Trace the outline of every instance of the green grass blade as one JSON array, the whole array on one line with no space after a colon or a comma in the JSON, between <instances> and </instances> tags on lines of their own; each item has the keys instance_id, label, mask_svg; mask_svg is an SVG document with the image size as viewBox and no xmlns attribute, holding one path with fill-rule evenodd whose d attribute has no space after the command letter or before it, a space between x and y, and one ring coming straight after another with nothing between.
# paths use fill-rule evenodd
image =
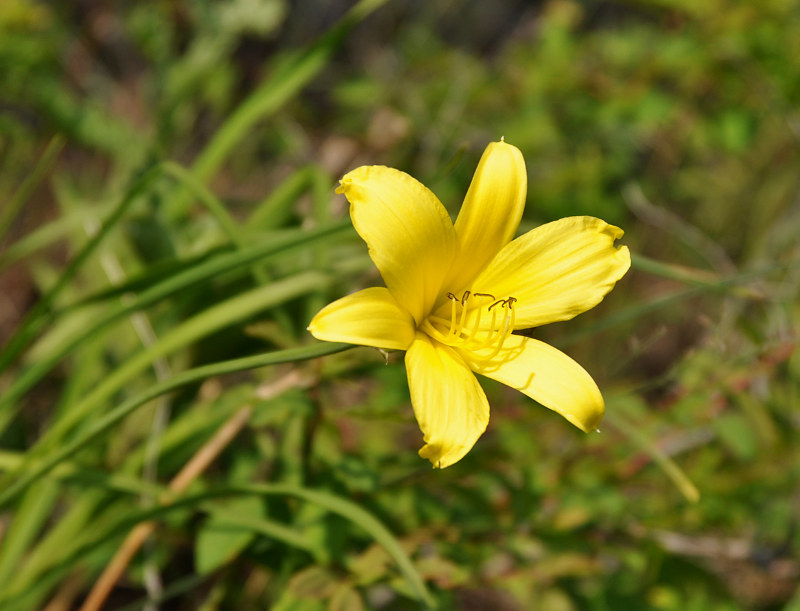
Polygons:
<instances>
[{"instance_id":1,"label":"green grass blade","mask_svg":"<svg viewBox=\"0 0 800 611\"><path fill-rule=\"evenodd\" d=\"M230 241L238 246L244 245L241 230L228 212L223 203L190 172L182 166L174 162L167 161L162 164L165 173L175 178L192 192L214 217Z\"/></svg>"},{"instance_id":2,"label":"green grass blade","mask_svg":"<svg viewBox=\"0 0 800 611\"><path fill-rule=\"evenodd\" d=\"M650 300L623 309L619 309L582 329L568 334L558 339L558 347L566 347L582 341L595 334L620 324L634 320L646 314L682 301L701 293L702 289L698 287L694 287L658 296Z\"/></svg>"},{"instance_id":3,"label":"green grass blade","mask_svg":"<svg viewBox=\"0 0 800 611\"><path fill-rule=\"evenodd\" d=\"M120 118L120 113L113 114L109 112L106 105L90 100L64 87L62 77L33 78L29 92L32 105L45 117L48 122L67 135L71 141L76 141L86 146L111 155L115 158L134 167L141 162L150 144L141 130L136 129Z\"/></svg>"},{"instance_id":4,"label":"green grass blade","mask_svg":"<svg viewBox=\"0 0 800 611\"><path fill-rule=\"evenodd\" d=\"M291 56L254 92L239 107L220 128L192 165L192 173L198 181L205 182L215 173L241 140L261 121L280 108L300 92L327 64L336 48L341 44L353 25L384 4L387 0L361 0L330 30L315 43L301 52ZM188 201L187 195L183 192L178 194L172 204L171 214L179 219L185 214Z\"/></svg>"},{"instance_id":5,"label":"green grass blade","mask_svg":"<svg viewBox=\"0 0 800 611\"><path fill-rule=\"evenodd\" d=\"M66 356L90 338L96 338L101 331L135 311L146 307L208 279L278 254L288 252L351 230L350 222L342 222L326 227L321 227L306 231L299 230L277 238L272 241L263 241L234 252L222 254L172 276L139 294L125 303L117 305L104 316L100 317L82 334L38 362L22 373L0 398L0 432L14 416L15 410L11 408Z\"/></svg>"},{"instance_id":6,"label":"green grass blade","mask_svg":"<svg viewBox=\"0 0 800 611\"><path fill-rule=\"evenodd\" d=\"M232 244L240 248L246 246L245 235L228 212L224 205L214 194L195 178L193 174L178 164L169 161L164 163L165 172L179 180L193 192L199 200L210 212L215 218ZM271 280L262 269L254 265L252 269L252 274L255 281L260 284L265 284Z\"/></svg>"},{"instance_id":7,"label":"green grass blade","mask_svg":"<svg viewBox=\"0 0 800 611\"><path fill-rule=\"evenodd\" d=\"M254 231L275 228L284 225L290 215L291 206L310 184L312 169L307 166L293 172L271 191L269 195L255 206L244 224L244 228L248 233Z\"/></svg>"},{"instance_id":8,"label":"green grass blade","mask_svg":"<svg viewBox=\"0 0 800 611\"><path fill-rule=\"evenodd\" d=\"M161 167L153 167L137 180L120 203L103 222L100 229L85 245L81 250L69 263L60 275L54 286L39 300L26 317L20 327L0 353L0 372L4 371L30 343L39 332L48 322L46 314L50 311L57 297L72 280L75 275L120 220L134 201L140 196L161 173Z\"/></svg>"},{"instance_id":9,"label":"green grass blade","mask_svg":"<svg viewBox=\"0 0 800 611\"><path fill-rule=\"evenodd\" d=\"M0 253L0 272L21 260L60 241L83 226L87 218L94 217L94 213L82 211L64 215L53 221L39 228L33 230L13 243ZM106 214L106 210L100 212Z\"/></svg>"},{"instance_id":10,"label":"green grass blade","mask_svg":"<svg viewBox=\"0 0 800 611\"><path fill-rule=\"evenodd\" d=\"M162 518L173 512L191 508L203 507L206 500L245 495L291 496L319 506L326 510L339 515L366 531L391 557L421 603L427 608L435 608L435 603L424 581L400 543L388 529L370 513L351 501L328 493L292 485L274 484L253 484L249 485L236 485L180 498L165 506L132 511L98 533L92 532L88 534L89 540L83 537L77 543L73 542L69 552L56 565L49 568L39 579L56 581L61 575L82 558L106 543L120 538L120 533L126 533L137 524L144 521ZM264 529L262 523L261 528L265 536L275 536L274 529ZM10 596L19 596L20 592L10 592ZM9 603L14 604L14 599L9 597ZM293 542L285 539L286 544Z\"/></svg>"},{"instance_id":11,"label":"green grass blade","mask_svg":"<svg viewBox=\"0 0 800 611\"><path fill-rule=\"evenodd\" d=\"M272 365L310 359L339 352L352 347L346 344L318 343L305 347L285 350L221 362L199 367L181 373L162 382L153 384L148 390L126 401L91 424L74 438L39 460L32 460L30 454L17 471L7 476L0 484L0 507L5 506L34 482L89 443L110 429L135 410L155 398L182 386L214 376Z\"/></svg>"},{"instance_id":12,"label":"green grass blade","mask_svg":"<svg viewBox=\"0 0 800 611\"><path fill-rule=\"evenodd\" d=\"M49 568L58 563L61 559L69 557L70 551L76 543L83 540L92 529L86 528L98 514L102 507L108 505L110 497L107 493L94 490L85 490L81 496L75 499L58 520L26 558L15 574L13 579L4 589L0 589L0 609L28 609L41 608L40 602L47 594L55 579L44 579ZM63 573L65 574L75 567L70 567Z\"/></svg>"},{"instance_id":13,"label":"green grass blade","mask_svg":"<svg viewBox=\"0 0 800 611\"><path fill-rule=\"evenodd\" d=\"M301 533L279 522L262 518L253 518L242 514L224 510L213 504L207 507L203 506L203 510L208 510L214 519L214 526L220 528L229 527L244 530L248 530L305 551L310 551L314 548L308 538Z\"/></svg>"},{"instance_id":14,"label":"green grass blade","mask_svg":"<svg viewBox=\"0 0 800 611\"><path fill-rule=\"evenodd\" d=\"M18 569L21 561L25 556L30 546L39 534L42 527L48 519L55 505L59 492L59 487L54 482L45 480L29 488L3 537L3 543L0 547L0 592L6 587Z\"/></svg>"},{"instance_id":15,"label":"green grass blade","mask_svg":"<svg viewBox=\"0 0 800 611\"><path fill-rule=\"evenodd\" d=\"M329 278L316 272L305 272L241 294L205 310L164 334L154 343L139 351L118 367L82 400L70 407L65 416L54 424L45 436L57 440L105 402L135 377L150 366L154 361L230 325L244 321L257 314L284 302L317 289L329 283Z\"/></svg>"},{"instance_id":16,"label":"green grass blade","mask_svg":"<svg viewBox=\"0 0 800 611\"><path fill-rule=\"evenodd\" d=\"M239 488L244 492L249 491L256 494L288 495L297 497L320 506L329 511L340 515L366 531L387 553L392 558L407 581L422 603L430 609L436 606L422 578L403 548L391 532L371 514L356 504L350 501L326 492L317 491L297 486L276 484L257 484Z\"/></svg>"},{"instance_id":17,"label":"green grass blade","mask_svg":"<svg viewBox=\"0 0 800 611\"><path fill-rule=\"evenodd\" d=\"M10 201L5 205L0 216L0 244L11 225L24 205L47 174L50 171L65 143L65 139L61 135L53 137L33 170L24 181Z\"/></svg>"},{"instance_id":18,"label":"green grass blade","mask_svg":"<svg viewBox=\"0 0 800 611\"><path fill-rule=\"evenodd\" d=\"M700 493L697 488L681 468L654 443L629 422L618 412L612 411L606 412L605 421L628 438L648 455L654 462L675 485L684 497L691 502L697 502L700 498Z\"/></svg>"},{"instance_id":19,"label":"green grass blade","mask_svg":"<svg viewBox=\"0 0 800 611\"><path fill-rule=\"evenodd\" d=\"M729 292L738 297L763 299L763 295L738 285L782 269L787 269L797 264L797 259L779 262L718 279L698 278L692 274L690 278L678 268L651 261L645 262L644 258L634 257L637 266L646 271L674 279L683 281L693 285L689 288L658 296L650 300L622 309L618 309L613 313L576 332L571 333L558 340L559 347L566 347L597 333L640 317L645 314L669 306L705 292Z\"/></svg>"},{"instance_id":20,"label":"green grass blade","mask_svg":"<svg viewBox=\"0 0 800 611\"><path fill-rule=\"evenodd\" d=\"M107 492L111 491L124 494L137 495L146 495L154 497L163 492L162 487L148 482L128 474L122 470L111 473L101 470L91 468L77 462L61 461L50 473L51 477L67 484L80 486L84 488L99 488ZM0 451L0 471L16 471L23 465L26 455L20 452ZM217 419L223 421L224 417ZM228 411L223 415L229 415Z\"/></svg>"}]
</instances>

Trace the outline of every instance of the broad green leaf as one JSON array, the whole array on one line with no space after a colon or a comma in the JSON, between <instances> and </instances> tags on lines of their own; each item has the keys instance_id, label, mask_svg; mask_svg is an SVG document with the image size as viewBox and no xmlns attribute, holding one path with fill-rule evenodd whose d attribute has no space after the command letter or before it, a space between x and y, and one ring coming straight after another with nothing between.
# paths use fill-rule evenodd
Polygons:
<instances>
[{"instance_id":1,"label":"broad green leaf","mask_svg":"<svg viewBox=\"0 0 800 611\"><path fill-rule=\"evenodd\" d=\"M328 605L327 611L364 611L365 607L361 596L355 588L348 584L340 584L330 598Z\"/></svg>"},{"instance_id":2,"label":"broad green leaf","mask_svg":"<svg viewBox=\"0 0 800 611\"><path fill-rule=\"evenodd\" d=\"M225 517L229 515L236 516L240 514L248 518L257 518L264 515L264 506L261 499L253 497L245 497L226 501L221 501L211 507L210 514L199 530L195 543L195 569L202 574L208 574L227 564L236 558L250 543L255 537L255 533L249 529L234 525Z\"/></svg>"}]
</instances>

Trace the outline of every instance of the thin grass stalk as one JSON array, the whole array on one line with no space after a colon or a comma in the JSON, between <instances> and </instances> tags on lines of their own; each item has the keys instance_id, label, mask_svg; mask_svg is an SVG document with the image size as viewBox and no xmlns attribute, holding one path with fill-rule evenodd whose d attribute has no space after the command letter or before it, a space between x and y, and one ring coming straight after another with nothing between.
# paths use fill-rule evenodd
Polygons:
<instances>
[{"instance_id":1,"label":"thin grass stalk","mask_svg":"<svg viewBox=\"0 0 800 611\"><path fill-rule=\"evenodd\" d=\"M609 425L616 429L640 448L654 461L674 484L687 501L694 503L698 502L700 498L700 492L694 484L678 465L651 440L644 435L623 416L617 412L611 411L606 413L605 420Z\"/></svg>"},{"instance_id":2,"label":"thin grass stalk","mask_svg":"<svg viewBox=\"0 0 800 611\"><path fill-rule=\"evenodd\" d=\"M31 173L27 176L14 195L5 205L0 216L0 242L1 244L6 234L22 208L42 181L52 168L65 143L64 136L57 135L51 139L42 155Z\"/></svg>"}]
</instances>

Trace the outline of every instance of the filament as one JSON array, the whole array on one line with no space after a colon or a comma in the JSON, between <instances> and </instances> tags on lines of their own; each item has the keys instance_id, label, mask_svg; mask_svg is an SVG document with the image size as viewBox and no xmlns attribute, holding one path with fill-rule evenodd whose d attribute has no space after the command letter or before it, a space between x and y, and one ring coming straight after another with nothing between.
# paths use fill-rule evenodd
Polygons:
<instances>
[{"instance_id":1,"label":"filament","mask_svg":"<svg viewBox=\"0 0 800 611\"><path fill-rule=\"evenodd\" d=\"M420 328L432 338L446 345L465 350L470 354L466 357L470 362L484 363L495 358L513 331L515 323L515 310L514 305L517 301L516 297L498 298L489 293L471 292L466 289L460 297L451 292L445 293L450 302L449 317L433 314L424 321ZM490 351L487 357L480 354L485 351Z\"/></svg>"}]
</instances>

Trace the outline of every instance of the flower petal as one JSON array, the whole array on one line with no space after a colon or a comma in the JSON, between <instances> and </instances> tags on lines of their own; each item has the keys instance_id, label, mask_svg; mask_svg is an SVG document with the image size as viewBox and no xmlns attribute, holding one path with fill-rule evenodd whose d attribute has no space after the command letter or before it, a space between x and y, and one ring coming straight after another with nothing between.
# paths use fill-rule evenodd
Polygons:
<instances>
[{"instance_id":1,"label":"flower petal","mask_svg":"<svg viewBox=\"0 0 800 611\"><path fill-rule=\"evenodd\" d=\"M370 256L378 268L387 286L399 304L408 310L417 323L421 323L430 310L441 291L444 278L448 272L455 253L456 243L452 222L446 210L432 192L409 175L397 170L381 166L362 166L345 175L337 192L345 194L351 205L350 210L353 225L369 247Z\"/></svg>"},{"instance_id":2,"label":"flower petal","mask_svg":"<svg viewBox=\"0 0 800 611\"><path fill-rule=\"evenodd\" d=\"M492 294L499 298L515 297L515 329L524 329L571 318L597 305L630 267L630 256L627 246L614 247L614 241L623 235L623 231L596 218L583 216L565 218L541 226L514 240L503 248L473 284L474 290Z\"/></svg>"},{"instance_id":3,"label":"flower petal","mask_svg":"<svg viewBox=\"0 0 800 611\"><path fill-rule=\"evenodd\" d=\"M435 467L444 468L460 460L471 448L485 430L489 419L489 406L485 395L476 378L460 357L453 349L438 343L418 332L416 338L406 354L405 360L413 408L426 444L419 452L421 457L429 459Z\"/></svg>"},{"instance_id":4,"label":"flower petal","mask_svg":"<svg viewBox=\"0 0 800 611\"><path fill-rule=\"evenodd\" d=\"M371 346L384 349L405 350L411 345L415 334L413 320L408 312L399 306L387 288L374 287L365 289L337 300L326 306L312 320L307 329L317 338L324 341L341 342Z\"/></svg>"},{"instance_id":5,"label":"flower petal","mask_svg":"<svg viewBox=\"0 0 800 611\"><path fill-rule=\"evenodd\" d=\"M595 430L604 412L604 402L597 386L589 374L576 362L564 353L545 343L531 338L512 334L506 341L502 350L490 363L484 363L474 368L476 372L496 380L520 391L546 407L557 412L574 425L586 432Z\"/></svg>"},{"instance_id":6,"label":"flower petal","mask_svg":"<svg viewBox=\"0 0 800 611\"><path fill-rule=\"evenodd\" d=\"M448 290L461 293L465 289L470 288L469 284L494 257L515 235L524 209L527 189L527 174L524 160L520 150L502 141L490 143L483 153L456 221L455 228L459 244L458 266L454 266Z\"/></svg>"}]
</instances>

